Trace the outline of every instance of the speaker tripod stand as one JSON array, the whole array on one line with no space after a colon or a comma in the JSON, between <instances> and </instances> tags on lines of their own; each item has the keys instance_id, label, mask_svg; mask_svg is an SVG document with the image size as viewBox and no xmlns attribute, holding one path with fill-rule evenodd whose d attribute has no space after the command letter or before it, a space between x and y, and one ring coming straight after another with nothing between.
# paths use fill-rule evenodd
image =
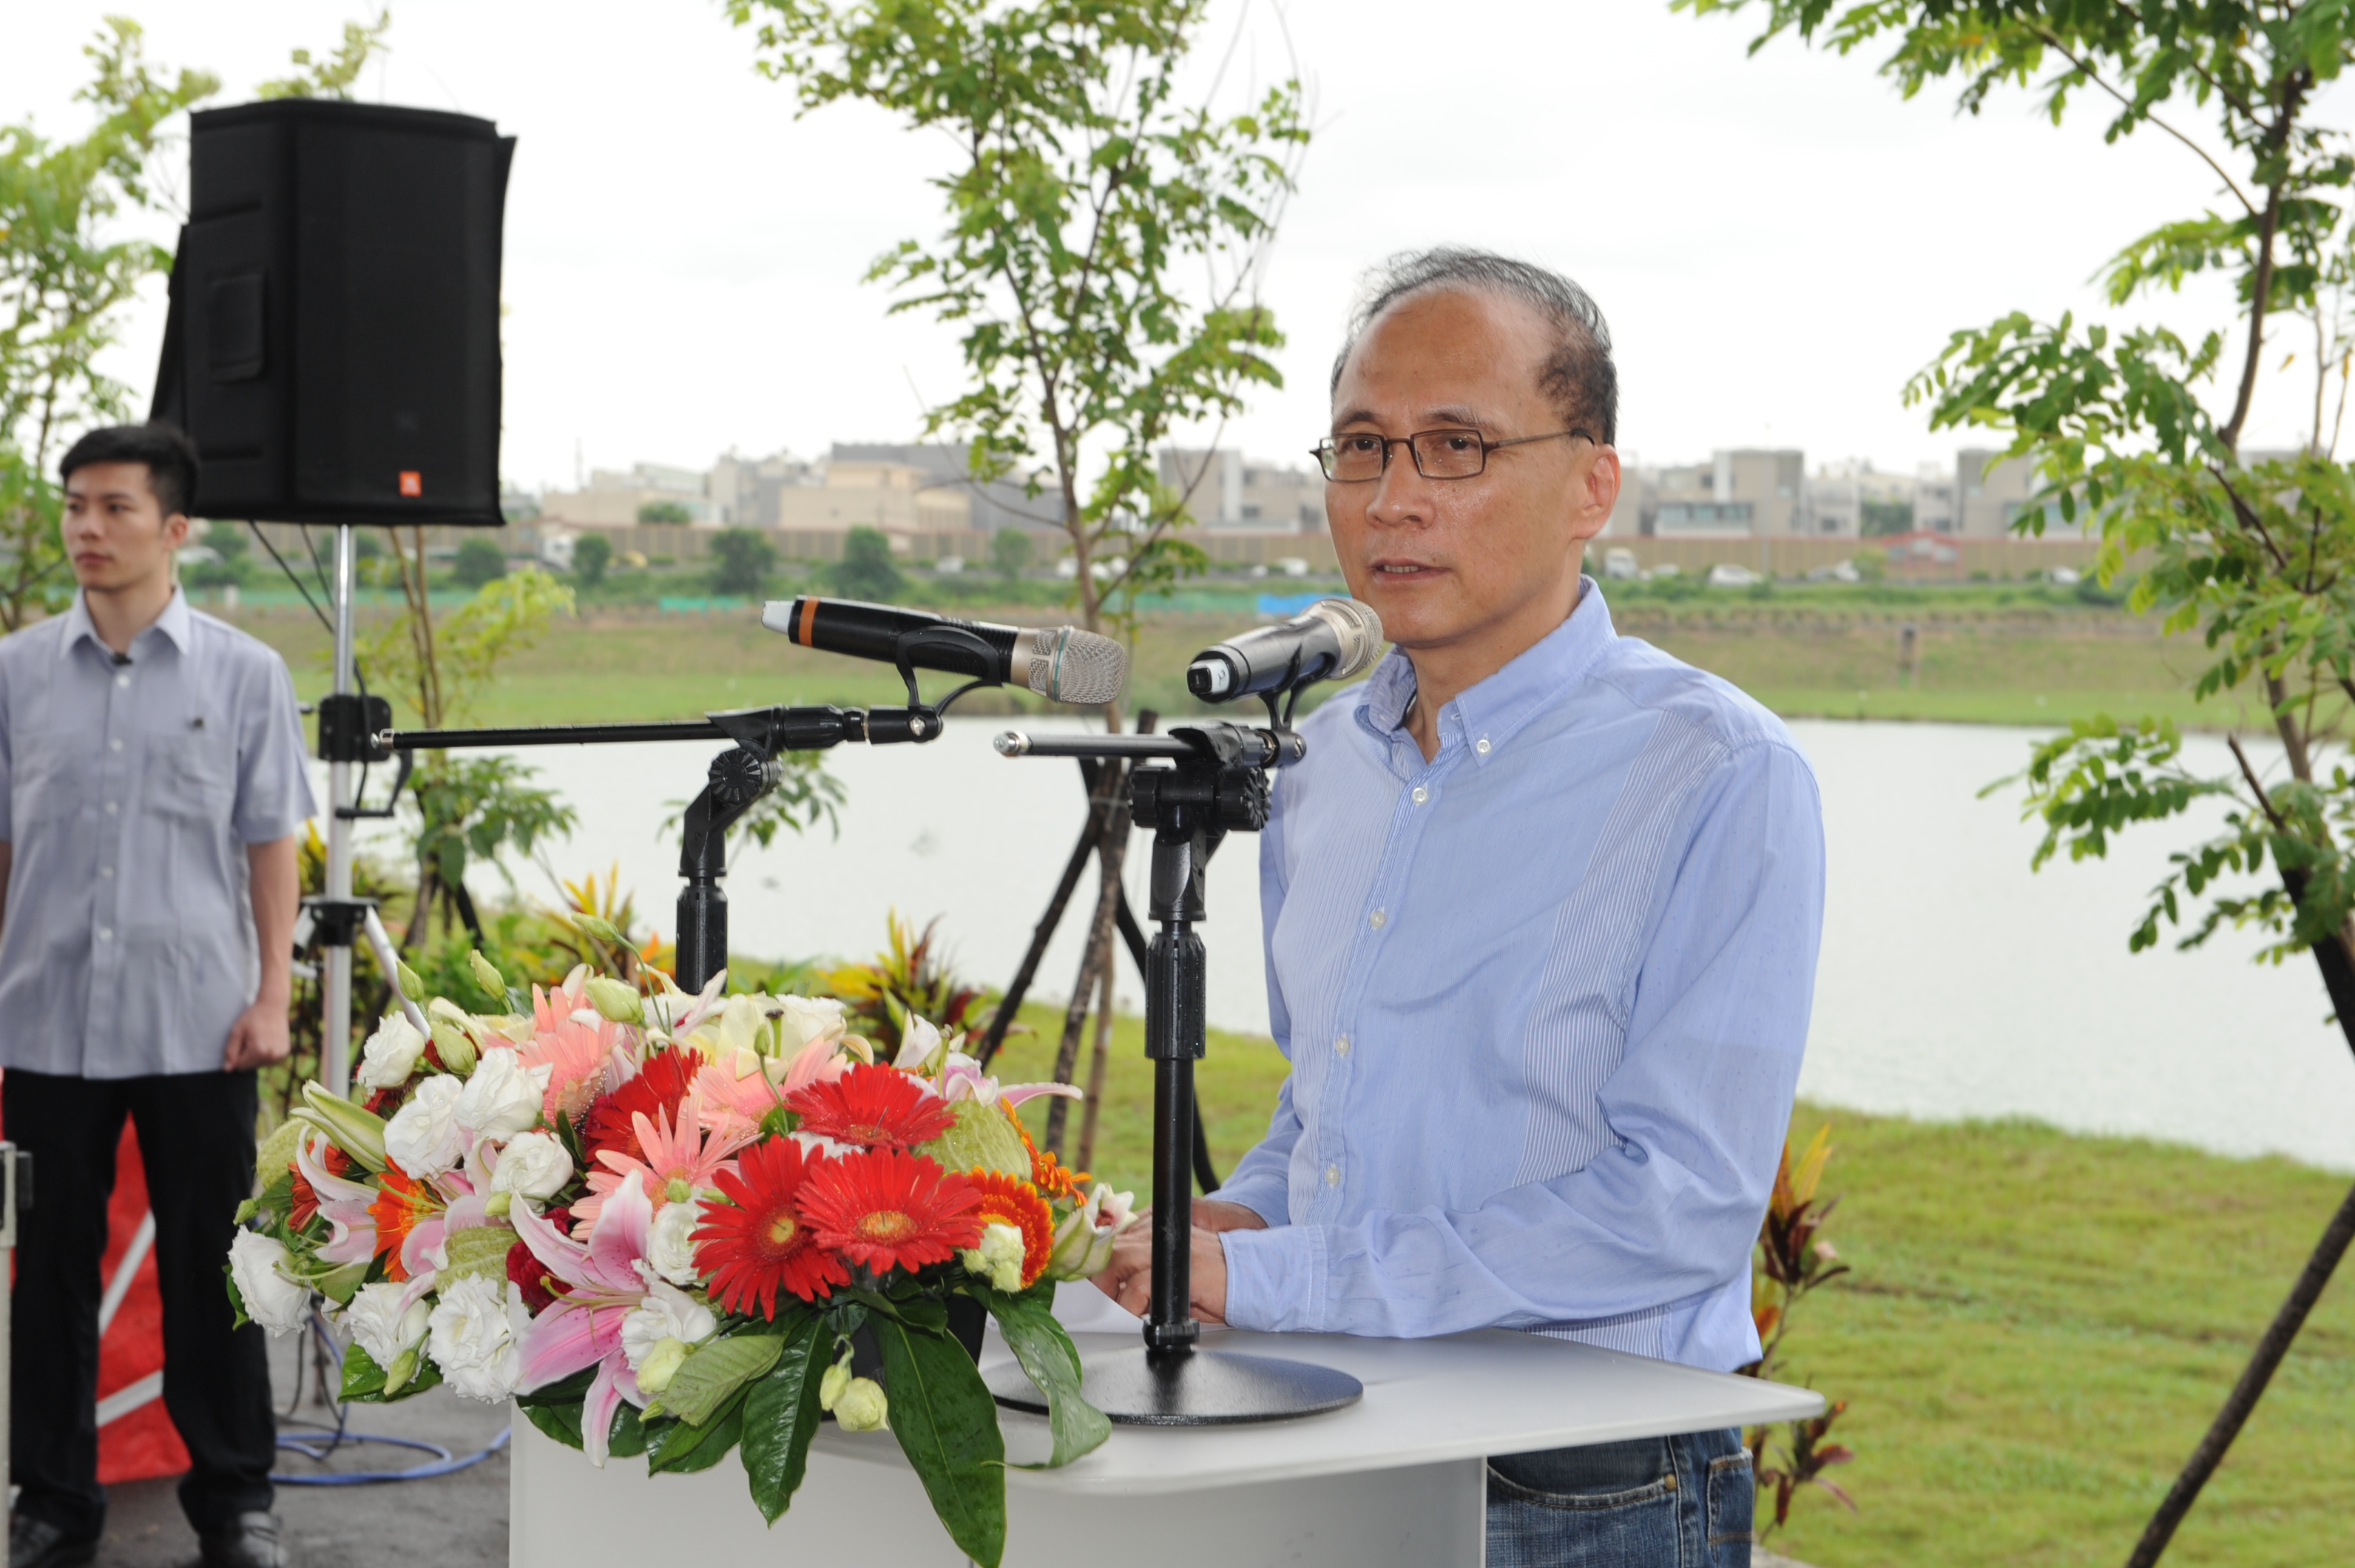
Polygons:
<instances>
[{"instance_id":1,"label":"speaker tripod stand","mask_svg":"<svg viewBox=\"0 0 2355 1568\"><path fill-rule=\"evenodd\" d=\"M1140 1349L1084 1360L1082 1396L1116 1424L1178 1426L1247 1424L1318 1413L1356 1403L1364 1391L1356 1377L1312 1363L1199 1349L1199 1327L1190 1311L1192 1162L1197 1121L1194 1066L1206 1053L1206 948L1195 928L1206 916L1204 880L1208 860L1230 831L1256 831L1266 824L1269 770L1303 755L1300 738L1286 731L1212 723L1176 728L1166 735L1031 737L1011 731L996 742L1002 754L1092 758L1130 763L1127 807L1136 827L1154 832L1148 913L1157 928L1146 955L1146 1053L1155 1068L1152 1242L1153 1277ZM1044 1413L1046 1401L1017 1366L1008 1365L990 1380L993 1396L1010 1408Z\"/></svg>"}]
</instances>

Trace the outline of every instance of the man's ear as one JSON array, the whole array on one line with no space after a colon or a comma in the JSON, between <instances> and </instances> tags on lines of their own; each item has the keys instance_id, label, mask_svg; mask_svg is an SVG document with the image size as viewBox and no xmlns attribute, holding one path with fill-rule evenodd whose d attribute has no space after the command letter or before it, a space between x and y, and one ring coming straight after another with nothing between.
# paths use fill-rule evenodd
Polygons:
<instances>
[{"instance_id":1,"label":"man's ear","mask_svg":"<svg viewBox=\"0 0 2355 1568\"><path fill-rule=\"evenodd\" d=\"M1582 544L1599 535L1611 518L1621 486L1622 475L1619 457L1614 448L1607 445L1596 445L1591 459L1573 475L1573 509L1572 536Z\"/></svg>"},{"instance_id":2,"label":"man's ear","mask_svg":"<svg viewBox=\"0 0 2355 1568\"><path fill-rule=\"evenodd\" d=\"M185 513L174 512L163 519L162 533L165 539L175 551L186 544L192 522Z\"/></svg>"}]
</instances>

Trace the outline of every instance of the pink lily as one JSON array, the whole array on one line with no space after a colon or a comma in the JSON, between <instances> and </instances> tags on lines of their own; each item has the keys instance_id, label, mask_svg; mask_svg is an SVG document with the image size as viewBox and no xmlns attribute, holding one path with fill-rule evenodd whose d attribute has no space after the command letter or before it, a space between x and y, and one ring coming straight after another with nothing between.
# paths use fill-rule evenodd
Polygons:
<instances>
[{"instance_id":1,"label":"pink lily","mask_svg":"<svg viewBox=\"0 0 2355 1568\"><path fill-rule=\"evenodd\" d=\"M295 1165L316 1196L320 1213L329 1221L333 1231L329 1242L317 1252L322 1261L340 1264L368 1262L377 1251L377 1226L370 1208L378 1195L374 1188L329 1174L312 1147L314 1138L306 1137L297 1144ZM320 1146L325 1144L325 1135L314 1135Z\"/></svg>"},{"instance_id":2,"label":"pink lily","mask_svg":"<svg viewBox=\"0 0 2355 1568\"><path fill-rule=\"evenodd\" d=\"M984 1074L977 1060L953 1051L947 1058L935 1088L943 1099L953 1103L969 1099L983 1104L999 1104L1011 1108L1040 1094L1082 1099L1084 1092L1075 1086L1055 1083L1001 1085L996 1079Z\"/></svg>"},{"instance_id":3,"label":"pink lily","mask_svg":"<svg viewBox=\"0 0 2355 1568\"><path fill-rule=\"evenodd\" d=\"M524 1204L510 1210L510 1221L533 1254L564 1287L557 1303L533 1318L523 1338L520 1388L527 1392L592 1365L598 1368L582 1406L583 1452L601 1468L608 1456L612 1420L623 1399L641 1408L645 1403L623 1347L622 1326L628 1314L640 1306L647 1289L645 1261L653 1211L640 1172L633 1170L604 1201L604 1213L585 1244L570 1240Z\"/></svg>"}]
</instances>

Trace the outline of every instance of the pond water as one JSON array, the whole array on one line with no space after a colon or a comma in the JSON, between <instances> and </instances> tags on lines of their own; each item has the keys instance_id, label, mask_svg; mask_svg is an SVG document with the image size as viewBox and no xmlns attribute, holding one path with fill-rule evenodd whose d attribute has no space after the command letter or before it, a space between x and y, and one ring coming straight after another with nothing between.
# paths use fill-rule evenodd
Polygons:
<instances>
[{"instance_id":1,"label":"pond water","mask_svg":"<svg viewBox=\"0 0 2355 1568\"><path fill-rule=\"evenodd\" d=\"M1801 721L1792 726L1822 782L1829 854L1827 925L1802 1093L1828 1104L1934 1117L2021 1115L2077 1130L2142 1134L2233 1154L2280 1152L2328 1168L2355 1169L2355 1067L2309 959L2260 967L2254 935L2226 933L2200 953L2127 953L2126 938L2182 829L2148 827L2115 843L2109 860L2027 869L2037 829L2019 820L2015 795L1977 798L1981 786L2022 766L2032 732L1993 727ZM931 746L842 747L829 760L848 791L838 836L790 837L741 854L729 880L733 946L757 955L860 956L880 945L888 909L939 927L961 973L1001 985L1012 976L1081 827L1085 802L1071 762L996 757L988 745L1004 720L968 720ZM528 753L581 815L581 827L549 859L568 878L618 864L623 882L666 933L677 890L675 842L656 828L699 785L710 746L650 744ZM1223 1028L1265 1030L1254 843L1238 837L1213 861L1209 880L1209 1016ZM1093 879L1074 900L1032 990L1036 997L1069 996ZM545 899L554 892L539 869L517 869L521 890ZM1131 897L1142 911L1143 839L1130 858ZM2194 762L2222 766L2222 742L2193 741ZM1124 963L1117 994L1134 1008L1138 982Z\"/></svg>"}]
</instances>

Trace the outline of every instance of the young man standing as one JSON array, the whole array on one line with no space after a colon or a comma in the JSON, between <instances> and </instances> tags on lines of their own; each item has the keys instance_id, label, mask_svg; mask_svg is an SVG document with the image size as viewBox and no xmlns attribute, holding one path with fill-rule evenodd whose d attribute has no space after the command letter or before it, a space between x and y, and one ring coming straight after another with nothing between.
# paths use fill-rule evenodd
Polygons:
<instances>
[{"instance_id":1,"label":"young man standing","mask_svg":"<svg viewBox=\"0 0 2355 1568\"><path fill-rule=\"evenodd\" d=\"M1395 648L1370 677L1305 720L1306 760L1279 774L1260 849L1272 1021L1291 1064L1267 1136L1197 1215L1191 1265L1195 1314L1243 1328L1417 1337L1492 1327L1524 1328L1724 1371L1757 1358L1747 1267L1787 1125L1809 1014L1824 891L1820 809L1812 773L1782 723L1728 685L1616 633L1582 551L1609 519L1618 490L1615 372L1601 313L1568 279L1500 256L1443 249L1392 262L1334 367L1332 434L1318 445L1332 536L1352 593L1376 609ZM1486 1560L1494 1567L1734 1568L1749 1561L1753 1478L1737 1431L1491 1457ZM1133 1310L1145 1305L1151 1260L1141 1227L1098 1283Z\"/></svg>"},{"instance_id":2,"label":"young man standing","mask_svg":"<svg viewBox=\"0 0 2355 1568\"><path fill-rule=\"evenodd\" d=\"M154 425L98 430L65 454L63 545L80 589L72 609L0 641L0 1106L8 1136L33 1156L38 1190L20 1226L12 1339L10 1563L50 1568L93 1560L107 1505L96 1478L100 1275L118 1140L126 1114L136 1127L153 1212L165 1349L163 1399L193 1461L179 1494L208 1568L280 1568L288 1561L272 1509L275 1434L261 1328L234 1328L222 1271L238 1207L253 1187L256 1068L287 1056L291 937L300 895L295 836L314 809L296 699L283 661L258 640L190 608L174 580L175 551L186 541L197 454L178 431Z\"/></svg>"}]
</instances>

